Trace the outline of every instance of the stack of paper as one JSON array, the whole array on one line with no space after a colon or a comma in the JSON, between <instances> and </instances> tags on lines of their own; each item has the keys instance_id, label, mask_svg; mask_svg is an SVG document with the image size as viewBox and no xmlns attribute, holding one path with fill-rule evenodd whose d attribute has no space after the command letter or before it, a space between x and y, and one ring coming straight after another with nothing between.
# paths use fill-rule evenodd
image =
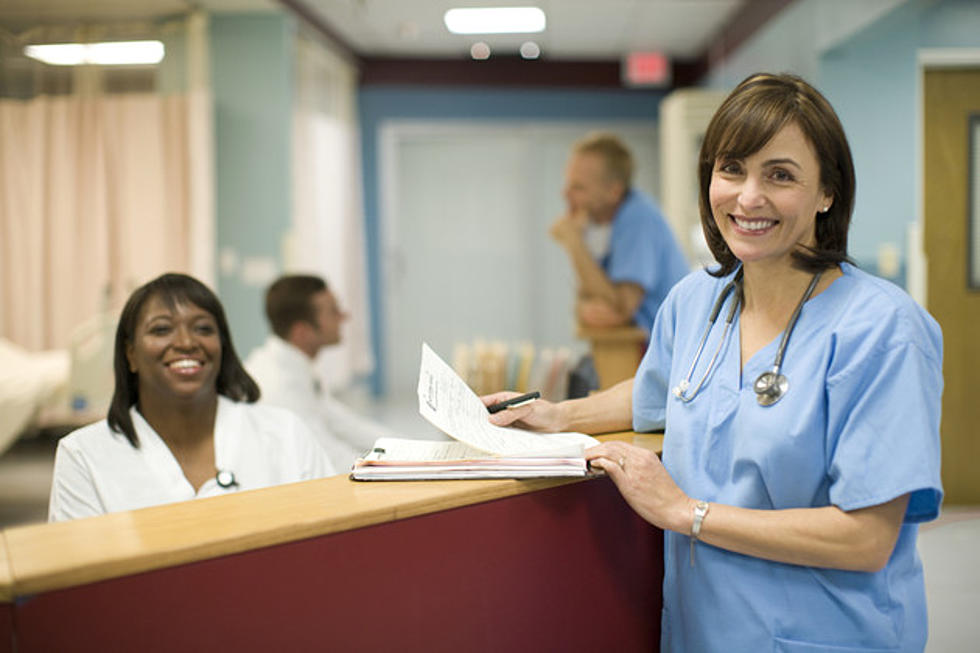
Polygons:
<instances>
[{"instance_id":1,"label":"stack of paper","mask_svg":"<svg viewBox=\"0 0 980 653\"><path fill-rule=\"evenodd\" d=\"M459 376L427 346L423 344L418 389L420 414L456 441L425 441L382 437L375 444L372 451L356 461L351 473L354 480L411 480L434 479L512 478L584 476L589 473L583 454L585 448L599 444L594 438L580 433L537 434L519 429L498 427L489 422L487 409Z\"/></svg>"}]
</instances>

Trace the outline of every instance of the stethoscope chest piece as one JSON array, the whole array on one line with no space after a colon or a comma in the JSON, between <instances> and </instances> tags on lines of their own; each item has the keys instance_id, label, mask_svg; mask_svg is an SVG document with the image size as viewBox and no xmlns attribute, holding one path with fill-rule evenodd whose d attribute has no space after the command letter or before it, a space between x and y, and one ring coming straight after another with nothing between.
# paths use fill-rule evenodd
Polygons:
<instances>
[{"instance_id":1,"label":"stethoscope chest piece","mask_svg":"<svg viewBox=\"0 0 980 653\"><path fill-rule=\"evenodd\" d=\"M768 371L759 375L754 384L754 390L757 396L757 401L760 406L769 406L774 404L779 401L788 390L789 386L788 378L783 374L773 371Z\"/></svg>"},{"instance_id":2,"label":"stethoscope chest piece","mask_svg":"<svg viewBox=\"0 0 980 653\"><path fill-rule=\"evenodd\" d=\"M741 289L742 269L740 268L733 279L724 287L716 300L708 319L708 323L699 343L687 376L674 387L673 394L681 401L687 403L693 400L710 376L741 300ZM788 378L780 372L788 342L804 305L811 296L821 276L821 272L817 272L813 276L784 330L772 367L757 378L753 385L760 406L770 406L778 402L789 389ZM690 383L711 329L729 293L738 288L717 348L701 380L693 390L688 394Z\"/></svg>"},{"instance_id":3,"label":"stethoscope chest piece","mask_svg":"<svg viewBox=\"0 0 980 653\"><path fill-rule=\"evenodd\" d=\"M233 472L228 470L218 470L215 478L218 485L223 488L227 489L238 485L238 483Z\"/></svg>"}]
</instances>

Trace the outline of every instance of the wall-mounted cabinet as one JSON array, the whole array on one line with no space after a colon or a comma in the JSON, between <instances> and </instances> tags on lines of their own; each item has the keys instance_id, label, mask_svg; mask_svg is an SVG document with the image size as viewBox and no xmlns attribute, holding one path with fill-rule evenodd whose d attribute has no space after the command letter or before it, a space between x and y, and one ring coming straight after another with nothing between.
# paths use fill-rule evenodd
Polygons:
<instances>
[{"instance_id":1,"label":"wall-mounted cabinet","mask_svg":"<svg viewBox=\"0 0 980 653\"><path fill-rule=\"evenodd\" d=\"M704 133L711 118L726 96L726 92L702 89L680 89L667 96L662 102L660 113L661 147L661 204L683 250L693 264L699 265L712 261L701 234L698 201L697 161Z\"/></svg>"}]
</instances>

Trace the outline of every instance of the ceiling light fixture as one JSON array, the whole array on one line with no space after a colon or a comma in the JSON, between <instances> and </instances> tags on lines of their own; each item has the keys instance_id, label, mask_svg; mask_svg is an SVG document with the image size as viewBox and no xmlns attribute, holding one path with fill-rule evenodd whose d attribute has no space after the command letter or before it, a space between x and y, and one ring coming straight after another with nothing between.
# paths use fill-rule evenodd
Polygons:
<instances>
[{"instance_id":1,"label":"ceiling light fixture","mask_svg":"<svg viewBox=\"0 0 980 653\"><path fill-rule=\"evenodd\" d=\"M48 64L65 66L90 64L101 65L122 65L157 64L164 58L165 50L163 43L155 40L141 41L105 42L88 44L72 43L36 45L25 46L24 51L25 55Z\"/></svg>"},{"instance_id":2,"label":"ceiling light fixture","mask_svg":"<svg viewBox=\"0 0 980 653\"><path fill-rule=\"evenodd\" d=\"M475 60L483 61L490 58L491 52L489 45L483 42L477 42L472 45L470 51L471 57Z\"/></svg>"},{"instance_id":3,"label":"ceiling light fixture","mask_svg":"<svg viewBox=\"0 0 980 653\"><path fill-rule=\"evenodd\" d=\"M444 15L444 21L448 30L456 34L490 34L513 33L532 33L545 31L546 19L544 12L539 7L501 7L499 8L456 8L448 10Z\"/></svg>"},{"instance_id":4,"label":"ceiling light fixture","mask_svg":"<svg viewBox=\"0 0 980 653\"><path fill-rule=\"evenodd\" d=\"M520 46L520 54L523 59L530 60L539 59L541 52L540 47L534 41L527 41Z\"/></svg>"}]
</instances>

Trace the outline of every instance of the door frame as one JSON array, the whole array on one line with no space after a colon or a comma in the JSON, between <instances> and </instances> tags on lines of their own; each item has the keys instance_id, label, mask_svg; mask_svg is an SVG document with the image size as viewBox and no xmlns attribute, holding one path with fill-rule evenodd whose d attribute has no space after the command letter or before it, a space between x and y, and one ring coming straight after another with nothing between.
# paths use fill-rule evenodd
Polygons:
<instances>
[{"instance_id":1,"label":"door frame","mask_svg":"<svg viewBox=\"0 0 980 653\"><path fill-rule=\"evenodd\" d=\"M945 319L943 339L943 368L945 388L942 403L943 479L946 503L976 503L979 488L975 482L975 476L961 462L974 454L970 425L975 420L968 397L963 392L963 382L969 388L970 372L961 365L966 354L967 368L972 354L970 330L967 314L950 313L949 297L932 297L935 310L940 311L936 319ZM925 246L926 195L925 158L927 152L925 115L927 102L932 102L925 95L928 73L960 74L968 73L973 80L980 70L980 48L925 50L919 52L917 84L919 129L917 134L918 154L916 163L918 167L917 184L919 195L919 224ZM932 284L933 291L943 294L950 291L958 300L962 295L958 283L967 284L967 278L964 274L956 284L957 288ZM967 178L966 196L969 204L970 182ZM921 281L924 291L927 282L924 269ZM967 296L975 294L965 284L964 289ZM927 262L923 248L921 261L924 268ZM955 216L957 222L968 217L965 213L961 216ZM967 300L969 306L976 306L972 297ZM943 278L935 281L945 281L948 271L943 271ZM942 229L943 225L933 223L932 228ZM932 252L933 256L942 256L941 250ZM933 216L933 221L944 222L939 216ZM957 362L950 364L952 351ZM975 96L971 96L970 107L974 106ZM959 229L954 223L950 223L949 228ZM947 393L955 384L956 390Z\"/></svg>"}]
</instances>

